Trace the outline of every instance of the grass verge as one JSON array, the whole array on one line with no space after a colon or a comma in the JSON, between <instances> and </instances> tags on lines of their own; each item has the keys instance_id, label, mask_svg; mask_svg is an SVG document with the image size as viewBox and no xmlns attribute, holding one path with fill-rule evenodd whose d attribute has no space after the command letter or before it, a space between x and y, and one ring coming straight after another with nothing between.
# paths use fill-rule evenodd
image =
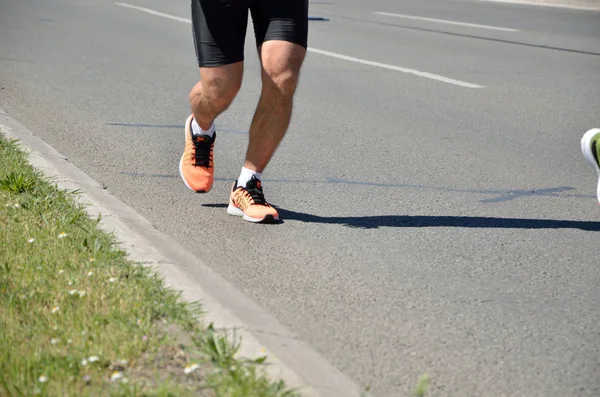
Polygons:
<instances>
[{"instance_id":1,"label":"grass verge","mask_svg":"<svg viewBox=\"0 0 600 397\"><path fill-rule=\"evenodd\" d=\"M26 154L14 142L0 137L0 396L139 396L290 397L298 395L282 382L271 382L262 371L263 358L245 360L236 356L239 343L201 324L200 307L182 302L178 293L166 288L162 280L142 265L128 260L114 238L99 227L99 219L91 219L73 196L77 193L61 190L29 165Z\"/></svg>"}]
</instances>

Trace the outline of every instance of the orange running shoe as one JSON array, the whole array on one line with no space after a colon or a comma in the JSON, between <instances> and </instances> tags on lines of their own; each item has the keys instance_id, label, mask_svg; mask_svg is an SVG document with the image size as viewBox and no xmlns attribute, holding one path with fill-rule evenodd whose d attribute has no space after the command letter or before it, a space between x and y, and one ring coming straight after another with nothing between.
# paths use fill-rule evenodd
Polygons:
<instances>
[{"instance_id":1,"label":"orange running shoe","mask_svg":"<svg viewBox=\"0 0 600 397\"><path fill-rule=\"evenodd\" d=\"M194 115L190 115L186 121L185 132L185 145L184 152L181 158L179 168L181 177L187 187L198 193L206 193L210 191L212 187L214 179L214 144L216 137L216 132L212 137L203 135L195 136L192 134L191 123Z\"/></svg>"},{"instance_id":2,"label":"orange running shoe","mask_svg":"<svg viewBox=\"0 0 600 397\"><path fill-rule=\"evenodd\" d=\"M243 217L244 220L255 223L275 223L279 221L278 211L269 204L265 200L260 180L253 176L251 180L247 182L246 188L237 185L237 180L233 185L230 197L230 202L227 209L227 214Z\"/></svg>"}]
</instances>

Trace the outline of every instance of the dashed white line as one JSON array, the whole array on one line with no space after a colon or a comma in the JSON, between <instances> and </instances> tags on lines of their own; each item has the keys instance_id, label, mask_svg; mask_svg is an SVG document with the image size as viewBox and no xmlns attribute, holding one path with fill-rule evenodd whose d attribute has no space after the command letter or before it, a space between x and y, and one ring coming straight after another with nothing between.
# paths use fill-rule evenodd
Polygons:
<instances>
[{"instance_id":1,"label":"dashed white line","mask_svg":"<svg viewBox=\"0 0 600 397\"><path fill-rule=\"evenodd\" d=\"M416 20L438 23L448 24L462 26L477 28L510 32L518 32L518 29L508 28L486 25L469 23L447 20L416 16L401 14L385 12L381 12L377 11L379 12L374 12L374 14L393 17L400 18Z\"/></svg>"},{"instance_id":2,"label":"dashed white line","mask_svg":"<svg viewBox=\"0 0 600 397\"><path fill-rule=\"evenodd\" d=\"M480 85L458 80L435 74L402 67L368 60L349 56L332 52L309 47L307 51L339 59L357 63L396 71L450 84L468 88L485 88ZM120 2L116 2L115 4L122 7L133 9L157 16L185 23L191 24L191 20L189 19L176 16L143 7Z\"/></svg>"},{"instance_id":3,"label":"dashed white line","mask_svg":"<svg viewBox=\"0 0 600 397\"><path fill-rule=\"evenodd\" d=\"M542 0L533 1L523 0L478 0L481 2L491 2L512 4L521 5L535 6L556 8L560 8L577 10L596 11L600 11L600 4L591 4L591 1L589 6L583 5L564 3L558 1L554 1L550 2Z\"/></svg>"},{"instance_id":4,"label":"dashed white line","mask_svg":"<svg viewBox=\"0 0 600 397\"><path fill-rule=\"evenodd\" d=\"M191 24L191 21L192 20L164 13L143 7L133 5L125 3L117 2L115 4L122 7L138 10L153 15L165 18L174 20L185 23Z\"/></svg>"}]
</instances>

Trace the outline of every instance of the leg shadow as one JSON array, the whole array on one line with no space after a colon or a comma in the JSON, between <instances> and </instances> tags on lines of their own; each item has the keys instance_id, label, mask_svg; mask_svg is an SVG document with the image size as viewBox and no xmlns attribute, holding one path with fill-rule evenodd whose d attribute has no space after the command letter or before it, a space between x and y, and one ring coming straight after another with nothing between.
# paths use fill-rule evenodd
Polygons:
<instances>
[{"instance_id":1,"label":"leg shadow","mask_svg":"<svg viewBox=\"0 0 600 397\"><path fill-rule=\"evenodd\" d=\"M416 216L404 215L387 215L352 217L324 217L277 208L282 220L294 220L307 223L335 224L353 228L372 229L383 227L411 228L422 227L451 227L474 228L503 229L577 229L587 231L600 232L600 222L542 219L483 217L455 216L428 216L420 215ZM203 204L204 207L215 208L225 208L228 204Z\"/></svg>"}]
</instances>

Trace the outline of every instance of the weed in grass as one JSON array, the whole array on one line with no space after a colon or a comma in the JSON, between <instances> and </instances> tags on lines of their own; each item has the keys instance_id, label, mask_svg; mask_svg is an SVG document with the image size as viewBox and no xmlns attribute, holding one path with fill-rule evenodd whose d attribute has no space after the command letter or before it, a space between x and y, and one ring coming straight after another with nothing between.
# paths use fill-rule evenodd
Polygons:
<instances>
[{"instance_id":1,"label":"weed in grass","mask_svg":"<svg viewBox=\"0 0 600 397\"><path fill-rule=\"evenodd\" d=\"M208 379L208 383L215 392L217 397L295 397L299 396L296 389L288 389L282 381L272 383L267 378L258 368L265 362L267 357L263 356L258 358L252 359L236 357L240 348L241 340L236 340L235 332L230 342L226 335L219 335L211 323L200 337L195 340L197 346L214 367L220 370Z\"/></svg>"},{"instance_id":2,"label":"weed in grass","mask_svg":"<svg viewBox=\"0 0 600 397\"><path fill-rule=\"evenodd\" d=\"M422 374L419 378L417 382L417 385L414 392L415 396L416 397L424 397L426 394L429 387L430 381L430 377L426 374Z\"/></svg>"},{"instance_id":3,"label":"weed in grass","mask_svg":"<svg viewBox=\"0 0 600 397\"><path fill-rule=\"evenodd\" d=\"M33 191L35 184L35 179L25 175L14 172L12 172L0 180L0 189L16 194L20 194Z\"/></svg>"}]
</instances>

